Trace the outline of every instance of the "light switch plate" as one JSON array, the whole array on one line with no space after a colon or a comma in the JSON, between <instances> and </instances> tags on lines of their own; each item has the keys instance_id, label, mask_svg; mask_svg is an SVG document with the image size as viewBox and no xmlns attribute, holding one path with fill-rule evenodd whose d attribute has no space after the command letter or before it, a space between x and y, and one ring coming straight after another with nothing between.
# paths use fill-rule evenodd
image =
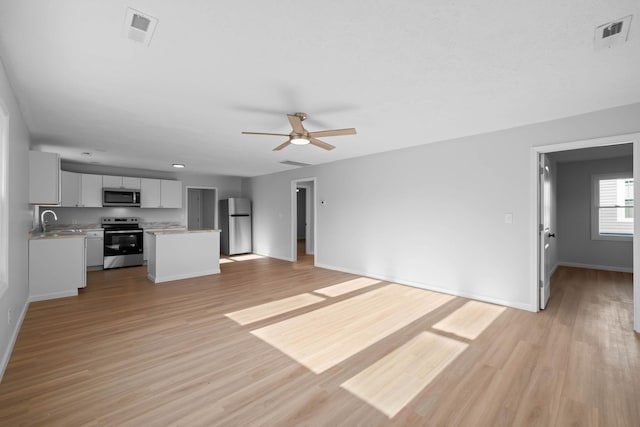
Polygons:
<instances>
[{"instance_id":1,"label":"light switch plate","mask_svg":"<svg viewBox=\"0 0 640 427\"><path fill-rule=\"evenodd\" d=\"M513 222L513 214L511 213L505 213L504 216L504 220L505 224L512 224Z\"/></svg>"}]
</instances>

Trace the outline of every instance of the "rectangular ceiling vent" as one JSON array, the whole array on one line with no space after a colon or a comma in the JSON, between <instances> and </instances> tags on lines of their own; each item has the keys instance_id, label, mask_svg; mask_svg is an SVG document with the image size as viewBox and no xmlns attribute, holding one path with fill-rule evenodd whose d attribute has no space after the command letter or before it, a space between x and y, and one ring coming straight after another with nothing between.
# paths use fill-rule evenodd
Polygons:
<instances>
[{"instance_id":1,"label":"rectangular ceiling vent","mask_svg":"<svg viewBox=\"0 0 640 427\"><path fill-rule=\"evenodd\" d=\"M594 42L594 46L596 50L612 47L623 44L627 41L628 37L630 24L632 19L632 14L621 19L598 26L595 31Z\"/></svg>"},{"instance_id":2,"label":"rectangular ceiling vent","mask_svg":"<svg viewBox=\"0 0 640 427\"><path fill-rule=\"evenodd\" d=\"M291 166L300 167L312 166L310 164L298 162L287 160L279 162L279 163Z\"/></svg>"},{"instance_id":3,"label":"rectangular ceiling vent","mask_svg":"<svg viewBox=\"0 0 640 427\"><path fill-rule=\"evenodd\" d=\"M133 41L147 46L149 45L158 21L157 19L131 8L128 8L125 19L124 32L126 37Z\"/></svg>"}]
</instances>

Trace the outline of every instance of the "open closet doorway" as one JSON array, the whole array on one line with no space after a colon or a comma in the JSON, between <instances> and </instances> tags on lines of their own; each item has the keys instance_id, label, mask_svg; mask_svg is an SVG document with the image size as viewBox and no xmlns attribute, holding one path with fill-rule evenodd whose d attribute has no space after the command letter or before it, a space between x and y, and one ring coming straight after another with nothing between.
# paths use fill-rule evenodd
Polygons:
<instances>
[{"instance_id":1,"label":"open closet doorway","mask_svg":"<svg viewBox=\"0 0 640 427\"><path fill-rule=\"evenodd\" d=\"M304 262L315 266L315 255L316 227L315 223L316 213L316 178L306 178L292 181L291 186L292 216L292 247L291 252L293 262Z\"/></svg>"},{"instance_id":2,"label":"open closet doorway","mask_svg":"<svg viewBox=\"0 0 640 427\"><path fill-rule=\"evenodd\" d=\"M209 187L191 187L187 186L187 229L192 230L217 229L218 223L218 217L217 213L218 199L217 189Z\"/></svg>"}]
</instances>

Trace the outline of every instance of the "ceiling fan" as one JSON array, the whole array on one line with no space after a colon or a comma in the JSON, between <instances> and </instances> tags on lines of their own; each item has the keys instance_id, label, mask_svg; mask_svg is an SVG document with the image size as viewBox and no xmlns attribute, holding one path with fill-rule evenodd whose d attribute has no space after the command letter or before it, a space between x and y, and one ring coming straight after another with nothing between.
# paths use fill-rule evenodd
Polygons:
<instances>
[{"instance_id":1,"label":"ceiling fan","mask_svg":"<svg viewBox=\"0 0 640 427\"><path fill-rule=\"evenodd\" d=\"M301 124L307 117L306 113L299 112L294 114L287 114L287 116L292 128L292 132L288 134L256 132L242 132L242 134L265 135L286 136L290 138L285 142L273 149L273 151L279 151L291 144L298 145L303 145L310 144L330 151L336 147L316 138L321 137L348 135L352 135L356 134L355 128L340 129L311 132L307 131Z\"/></svg>"}]
</instances>

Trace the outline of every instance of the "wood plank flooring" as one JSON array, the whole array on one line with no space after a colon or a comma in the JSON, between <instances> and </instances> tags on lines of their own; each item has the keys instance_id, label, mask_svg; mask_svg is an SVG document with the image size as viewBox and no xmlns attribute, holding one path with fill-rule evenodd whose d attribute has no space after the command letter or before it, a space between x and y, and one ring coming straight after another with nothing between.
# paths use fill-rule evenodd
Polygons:
<instances>
[{"instance_id":1,"label":"wood plank flooring","mask_svg":"<svg viewBox=\"0 0 640 427\"><path fill-rule=\"evenodd\" d=\"M299 322L300 317L328 323L340 316L334 306L354 311L353 301L398 285L382 282L331 296L323 295L313 305L287 305L287 299L353 280L358 276L313 267L312 255L295 264L263 257L221 264L222 274L154 285L146 280L146 267L91 272L78 297L31 303L0 389L0 426L36 425L57 426L99 425L130 426L196 425L227 426L568 426L640 426L640 337L632 331L632 276L628 274L560 267L552 279L553 292L546 311L532 313L454 298L417 317L366 340L368 344L317 374L255 335L251 331ZM270 314L242 325L224 315L263 305ZM361 306L363 318L383 309ZM278 305L278 300L285 300L286 311L270 310ZM328 318L311 314L317 311L335 316ZM465 321L463 313L475 318L477 322ZM345 324L331 326L349 329L349 321ZM359 313L350 312L352 321Z\"/></svg>"}]
</instances>

